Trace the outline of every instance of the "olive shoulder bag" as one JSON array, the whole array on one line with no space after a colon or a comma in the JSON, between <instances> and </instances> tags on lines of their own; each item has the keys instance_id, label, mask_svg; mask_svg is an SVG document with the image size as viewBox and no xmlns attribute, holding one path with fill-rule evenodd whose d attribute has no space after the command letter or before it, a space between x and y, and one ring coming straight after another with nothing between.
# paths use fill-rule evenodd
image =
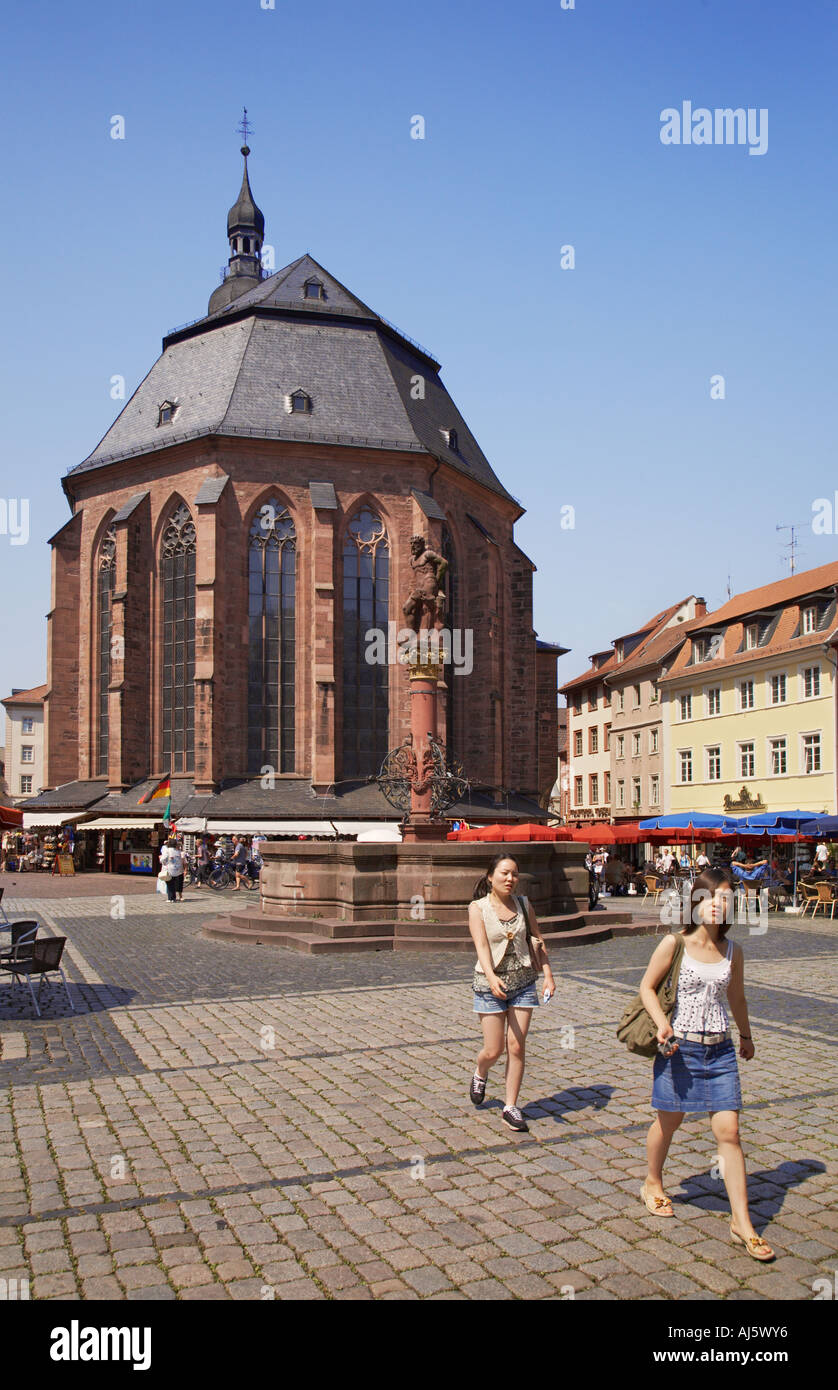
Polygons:
<instances>
[{"instance_id":1,"label":"olive shoulder bag","mask_svg":"<svg viewBox=\"0 0 838 1390\"><path fill-rule=\"evenodd\" d=\"M657 1052L657 1026L646 1009L639 993L625 1011L616 1032L618 1038L630 1052L646 1057L654 1057ZM664 1015L670 1020L674 1011L677 993L678 980L684 948L683 934L677 934L675 951L669 969L657 988L657 998Z\"/></svg>"}]
</instances>

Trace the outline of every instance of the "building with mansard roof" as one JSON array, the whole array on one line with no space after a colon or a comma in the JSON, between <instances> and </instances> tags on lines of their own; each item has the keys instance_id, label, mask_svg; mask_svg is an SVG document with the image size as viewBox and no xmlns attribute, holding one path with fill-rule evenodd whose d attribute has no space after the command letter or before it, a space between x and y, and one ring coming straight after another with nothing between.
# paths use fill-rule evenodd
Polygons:
<instances>
[{"instance_id":1,"label":"building with mansard roof","mask_svg":"<svg viewBox=\"0 0 838 1390\"><path fill-rule=\"evenodd\" d=\"M52 539L52 593L48 627L44 791L29 804L32 812L143 818L138 798L159 778L171 776L175 815L269 829L311 820L364 822L395 817L370 778L409 731L408 683L391 644L388 662L369 662L369 629L396 634L411 585L410 538L418 532L449 561L447 626L461 636L459 668L448 665L440 691L440 735L471 783L471 801L458 814L540 815L536 802L555 781L556 647L537 643L532 623L533 564L515 543L514 526L524 510L499 479L443 384L437 360L364 303L308 253L271 275L261 267L264 221L250 187L245 145L242 189L228 216L229 262L205 316L166 335L161 354L96 448L62 479L71 515ZM468 630L474 634L471 670L466 655Z\"/></svg>"}]
</instances>

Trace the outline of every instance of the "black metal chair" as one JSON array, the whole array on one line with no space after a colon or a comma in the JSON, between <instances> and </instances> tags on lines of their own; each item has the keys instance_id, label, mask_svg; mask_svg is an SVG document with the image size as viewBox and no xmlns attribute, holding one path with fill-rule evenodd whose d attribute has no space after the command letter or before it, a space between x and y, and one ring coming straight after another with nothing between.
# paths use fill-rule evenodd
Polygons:
<instances>
[{"instance_id":1,"label":"black metal chair","mask_svg":"<svg viewBox=\"0 0 838 1390\"><path fill-rule=\"evenodd\" d=\"M13 947L12 951L0 958L0 971L11 974L16 985L18 978L25 977L37 1016L41 1017L39 1002L45 977L53 973L60 974L71 1010L75 1012L65 976L60 964L67 938L59 937L35 939L38 924L34 924L34 930L23 934ZM40 976L37 1000L31 983L34 975Z\"/></svg>"},{"instance_id":2,"label":"black metal chair","mask_svg":"<svg viewBox=\"0 0 838 1390\"><path fill-rule=\"evenodd\" d=\"M14 922L7 922L3 927L10 932L10 946L14 947L23 937L34 939L39 926L36 919L22 919ZM8 955L9 951L0 951L0 955Z\"/></svg>"},{"instance_id":3,"label":"black metal chair","mask_svg":"<svg viewBox=\"0 0 838 1390\"><path fill-rule=\"evenodd\" d=\"M10 947L0 950L0 973L10 974L12 978L12 985L17 986L17 976L12 968L12 964L21 961L29 955L29 949L37 936L38 926L37 920L23 920L8 924L11 938Z\"/></svg>"}]
</instances>

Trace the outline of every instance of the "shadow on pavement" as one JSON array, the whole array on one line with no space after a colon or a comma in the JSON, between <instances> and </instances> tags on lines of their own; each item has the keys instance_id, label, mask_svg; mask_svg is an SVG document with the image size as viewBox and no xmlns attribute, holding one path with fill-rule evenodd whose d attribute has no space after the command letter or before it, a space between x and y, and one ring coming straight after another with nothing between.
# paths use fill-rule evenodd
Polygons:
<instances>
[{"instance_id":1,"label":"shadow on pavement","mask_svg":"<svg viewBox=\"0 0 838 1390\"><path fill-rule=\"evenodd\" d=\"M614 1093L615 1087L607 1084L593 1087L582 1087L570 1088L546 1097L529 1101L522 1107L522 1112L534 1118L551 1118L557 1121L563 1121L565 1112L586 1109L601 1110L606 1108Z\"/></svg>"},{"instance_id":2,"label":"shadow on pavement","mask_svg":"<svg viewBox=\"0 0 838 1390\"><path fill-rule=\"evenodd\" d=\"M758 1231L779 1215L787 1194L812 1176L826 1172L825 1164L816 1160L805 1160L797 1162L785 1161L773 1169L749 1172L747 1176L749 1204L755 1227ZM730 1206L721 1177L715 1179L705 1173L682 1178L680 1192L671 1194L673 1206L692 1204L705 1210L729 1212Z\"/></svg>"}]
</instances>

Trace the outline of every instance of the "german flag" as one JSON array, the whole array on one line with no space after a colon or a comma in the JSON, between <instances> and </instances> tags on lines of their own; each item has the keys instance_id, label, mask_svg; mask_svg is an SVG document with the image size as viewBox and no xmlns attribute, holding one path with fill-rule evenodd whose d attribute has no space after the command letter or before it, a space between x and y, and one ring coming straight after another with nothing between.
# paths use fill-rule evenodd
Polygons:
<instances>
[{"instance_id":1,"label":"german flag","mask_svg":"<svg viewBox=\"0 0 838 1390\"><path fill-rule=\"evenodd\" d=\"M138 806L152 801L156 799L171 799L171 778L168 776L156 786L154 790L139 799Z\"/></svg>"}]
</instances>

